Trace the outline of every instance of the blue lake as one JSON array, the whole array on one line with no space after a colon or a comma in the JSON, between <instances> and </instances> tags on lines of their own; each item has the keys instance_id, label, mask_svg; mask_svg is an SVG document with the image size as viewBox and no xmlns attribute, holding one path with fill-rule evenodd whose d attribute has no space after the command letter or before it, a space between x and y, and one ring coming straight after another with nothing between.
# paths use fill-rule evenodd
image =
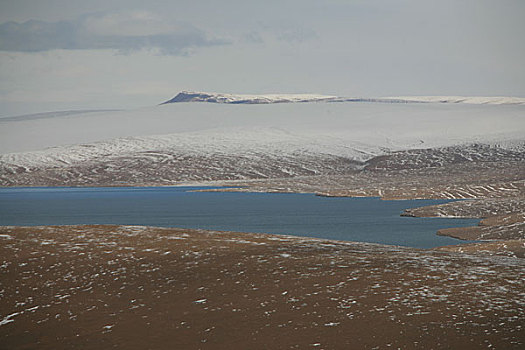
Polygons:
<instances>
[{"instance_id":1,"label":"blue lake","mask_svg":"<svg viewBox=\"0 0 525 350\"><path fill-rule=\"evenodd\" d=\"M124 187L117 188L0 188L0 225L25 225L114 224L193 228L249 232L284 234L350 241L357 241L424 248L463 243L463 241L436 235L436 231L443 228L477 225L478 219L420 218L400 217L403 209L449 202L445 200L424 200L384 201L377 198L328 198L307 194L224 193L216 192L188 192L200 188L190 187Z\"/></svg>"}]
</instances>

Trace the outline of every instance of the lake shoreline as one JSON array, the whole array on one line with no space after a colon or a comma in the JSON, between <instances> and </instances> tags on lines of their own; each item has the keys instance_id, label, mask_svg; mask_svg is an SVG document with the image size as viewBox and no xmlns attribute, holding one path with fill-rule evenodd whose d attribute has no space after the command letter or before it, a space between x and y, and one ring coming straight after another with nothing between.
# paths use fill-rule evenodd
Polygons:
<instances>
[{"instance_id":1,"label":"lake shoreline","mask_svg":"<svg viewBox=\"0 0 525 350\"><path fill-rule=\"evenodd\" d=\"M467 244L471 241L479 241L487 243L494 242L501 242L517 240L524 240L523 233L525 226L525 214L508 213L508 208L501 209L498 207L507 205L514 198L492 199L488 198L472 199L467 198L441 205L434 205L405 209L401 216L425 218L463 218L482 219L477 226L456 227L437 230L435 234L465 241L467 242L457 244ZM194 182L175 185L130 186L54 186L44 187L40 186L14 187L4 187L0 189L50 189L70 189L106 188L110 189L121 188L125 189L140 188L188 188L188 192L221 192L299 194L311 194L322 197L331 198L377 198L388 201L394 200L398 201L419 199L424 200L430 198L407 195L398 198L382 197L382 191L378 190L378 197L369 192L365 195L359 195L344 193L332 193L297 191L291 188L286 189L270 187L251 186L245 182L243 186L234 186L235 182L221 181L214 181L210 182ZM519 210L524 210L522 201L518 197L513 205ZM512 250L520 256L522 255L522 249L511 243ZM501 245L488 244L483 247L489 249L495 249ZM510 216L514 217L510 222L507 218L502 221L500 217ZM462 200L470 205L465 206ZM482 210L478 207L485 205ZM269 181L275 182L276 178ZM491 212L490 216L485 213Z\"/></svg>"},{"instance_id":2,"label":"lake shoreline","mask_svg":"<svg viewBox=\"0 0 525 350\"><path fill-rule=\"evenodd\" d=\"M305 175L300 173L286 177L277 177L278 173L262 174L262 178L257 178L258 174L237 172L235 176L220 172L209 172L205 166L193 172L179 173L160 178L146 172L130 177L126 175L106 174L104 168L97 168L95 173L74 168L26 169L19 173L6 173L1 182L7 188L18 184L29 185L66 185L78 187L130 187L141 186L174 187L193 185L227 186L232 188L219 190L225 192L312 193L325 197L379 197L386 200L421 199L464 199L473 204L471 208L455 204L456 209L425 211L426 209L406 211L407 216L428 217L463 217L485 219L493 217L525 213L525 186L523 162L523 153L519 149L505 149L498 146L473 144L441 148L418 149L394 152L374 157L365 162L362 169L350 169L332 174ZM439 231L441 235L466 239L494 241L525 239L525 217L520 216L520 220L512 223L492 224L486 227ZM91 176L77 176L79 170ZM141 170L150 168L142 165ZM208 164L205 160L201 165ZM343 163L349 163L347 158Z\"/></svg>"},{"instance_id":3,"label":"lake shoreline","mask_svg":"<svg viewBox=\"0 0 525 350\"><path fill-rule=\"evenodd\" d=\"M218 189L195 187L170 188L160 187L145 187L97 188L17 188L0 190L0 208L4 208L0 216L0 225L23 225L31 226L85 224L109 224L175 227L232 231L270 233L350 241L356 241L426 248L465 243L455 239L441 238L435 234L439 229L474 225L478 222L474 219L408 219L399 215L403 210L424 205L447 203L447 200L395 201L383 201L378 198L326 198L308 194L244 193L216 193Z\"/></svg>"}]
</instances>

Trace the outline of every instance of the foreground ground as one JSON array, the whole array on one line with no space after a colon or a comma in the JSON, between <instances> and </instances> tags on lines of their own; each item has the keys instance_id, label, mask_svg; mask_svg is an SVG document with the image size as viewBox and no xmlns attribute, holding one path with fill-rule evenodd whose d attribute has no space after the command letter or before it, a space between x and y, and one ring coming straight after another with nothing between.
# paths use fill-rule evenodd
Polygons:
<instances>
[{"instance_id":1,"label":"foreground ground","mask_svg":"<svg viewBox=\"0 0 525 350\"><path fill-rule=\"evenodd\" d=\"M282 236L123 226L68 226L64 227L2 227L0 231L0 349L69 349L73 348L176 349L340 349L389 348L418 349L479 348L520 349L525 345L525 259L491 255L453 253L438 250L428 251L370 244L328 241Z\"/></svg>"}]
</instances>

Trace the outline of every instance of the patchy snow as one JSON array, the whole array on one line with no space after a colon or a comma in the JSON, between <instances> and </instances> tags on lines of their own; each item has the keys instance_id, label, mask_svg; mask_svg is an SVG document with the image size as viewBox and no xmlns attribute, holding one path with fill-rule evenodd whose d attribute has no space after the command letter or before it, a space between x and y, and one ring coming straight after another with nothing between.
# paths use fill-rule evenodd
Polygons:
<instances>
[{"instance_id":1,"label":"patchy snow","mask_svg":"<svg viewBox=\"0 0 525 350\"><path fill-rule=\"evenodd\" d=\"M14 322L14 320L12 318L20 314L19 312L14 312L4 317L0 322L0 326L2 326L9 323Z\"/></svg>"},{"instance_id":2,"label":"patchy snow","mask_svg":"<svg viewBox=\"0 0 525 350\"><path fill-rule=\"evenodd\" d=\"M135 327L139 337L147 336L150 329L157 329L162 337L205 335L210 342L231 336L231 328L223 328L220 320L229 319L244 334L292 332L298 336L286 348L305 348L323 343L322 348L355 348L357 337L340 338L337 334L349 334L357 330L366 343L357 343L357 348L370 348L370 343L382 348L410 348L413 340L428 339L427 343L414 348L432 348L437 335L451 344L472 344L476 348L483 348L488 338L498 349L523 348L524 286L523 275L525 260L502 256L473 255L350 242L342 242L286 236L149 227L140 235L128 235L139 228L112 226L2 227L0 233L15 236L15 241L0 245L1 258L10 263L3 272L18 282L3 285L0 291L0 328L6 343L12 348L27 346L27 340L23 337L24 325L35 325L35 342L52 332L62 332L50 340L49 349L70 343L69 348L82 347L75 333L68 331L74 326L102 342L114 331L116 341L123 339L124 347L130 341L119 336L127 324L144 321L149 327ZM376 332L369 332L370 324L379 324L376 328L393 330L394 338L387 334L379 344ZM170 240L169 236L187 234L187 240ZM253 348L262 343L257 339L242 348ZM282 259L281 252L288 252L295 259ZM19 267L20 256L25 256L26 265ZM53 246L39 244L43 241L56 241ZM166 314L173 318L166 324ZM329 333L337 336L318 337Z\"/></svg>"},{"instance_id":3,"label":"patchy snow","mask_svg":"<svg viewBox=\"0 0 525 350\"><path fill-rule=\"evenodd\" d=\"M131 156L139 152L150 152L149 156L154 157L163 153L171 153L181 155L217 154L228 155L250 155L261 154L274 155L278 157L290 157L308 154L325 154L350 158L361 162L382 153L381 147L354 142L327 135L316 136L305 134L295 134L275 128L230 128L209 130L198 132L137 137L120 138L88 144L54 147L39 151L5 154L0 156L0 162L28 169L46 166L64 167L78 163L102 159L106 157Z\"/></svg>"},{"instance_id":4,"label":"patchy snow","mask_svg":"<svg viewBox=\"0 0 525 350\"><path fill-rule=\"evenodd\" d=\"M139 177L145 182L149 176L157 180L202 180L283 177L326 174L338 174L361 168L371 158L395 151L421 148L422 144L414 136L398 134L387 137L378 136L375 130L357 132L351 129L336 131L309 131L295 132L278 128L246 127L236 127L175 134L120 138L87 144L51 147L40 151L0 154L1 178L15 179L18 174L28 174L42 170L51 171L61 177L66 176L70 179L82 177L88 182L101 176L122 177L121 169L126 169L126 176ZM439 147L448 143L475 141L479 138L447 139L446 130L437 131L424 142L425 147ZM143 169L150 169L153 173L147 176ZM130 182L130 178L122 178L118 181ZM498 152L503 153L502 146L498 143ZM515 145L507 141L506 145ZM465 150L472 149L464 145ZM66 171L60 175L60 169ZM48 174L52 179L56 175Z\"/></svg>"}]
</instances>

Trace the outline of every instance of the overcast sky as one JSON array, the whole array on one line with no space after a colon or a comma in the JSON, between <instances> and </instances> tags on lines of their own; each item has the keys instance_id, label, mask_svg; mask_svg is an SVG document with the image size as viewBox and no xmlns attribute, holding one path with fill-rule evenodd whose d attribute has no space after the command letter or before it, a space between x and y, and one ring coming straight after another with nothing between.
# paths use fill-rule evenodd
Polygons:
<instances>
[{"instance_id":1,"label":"overcast sky","mask_svg":"<svg viewBox=\"0 0 525 350\"><path fill-rule=\"evenodd\" d=\"M179 90L191 90L242 93L317 93L347 96L440 95L525 96L525 0L282 0L278 1L218 0L148 0L0 0L0 116L73 109L132 108L157 104L174 96Z\"/></svg>"}]
</instances>

